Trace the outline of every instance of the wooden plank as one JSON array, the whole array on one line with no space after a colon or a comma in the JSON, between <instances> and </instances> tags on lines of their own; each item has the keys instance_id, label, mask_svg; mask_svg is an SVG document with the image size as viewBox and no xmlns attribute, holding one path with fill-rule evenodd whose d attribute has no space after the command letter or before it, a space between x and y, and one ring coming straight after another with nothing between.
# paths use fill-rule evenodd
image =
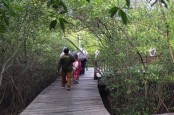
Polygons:
<instances>
[{"instance_id":1,"label":"wooden plank","mask_svg":"<svg viewBox=\"0 0 174 115\"><path fill-rule=\"evenodd\" d=\"M108 111L105 108L103 104L102 100L98 91L97 82L97 80L93 80L94 70L93 68L89 68L88 71L86 71L85 75L80 76L79 84L73 84L70 91L67 91L66 88L62 88L59 79L57 80L52 84L40 93L33 101L20 115L110 115Z\"/></svg>"}]
</instances>

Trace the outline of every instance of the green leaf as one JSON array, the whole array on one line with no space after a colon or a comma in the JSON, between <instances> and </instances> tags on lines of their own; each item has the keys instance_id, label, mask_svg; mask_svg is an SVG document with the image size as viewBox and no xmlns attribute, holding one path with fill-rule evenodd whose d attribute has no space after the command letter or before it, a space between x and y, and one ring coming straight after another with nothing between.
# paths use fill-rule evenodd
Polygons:
<instances>
[{"instance_id":1,"label":"green leaf","mask_svg":"<svg viewBox=\"0 0 174 115\"><path fill-rule=\"evenodd\" d=\"M118 14L121 18L123 22L123 24L127 24L128 20L126 13L121 9L118 7L114 7L110 9L109 12L110 14L111 12L111 17L113 17L118 11Z\"/></svg>"},{"instance_id":2,"label":"green leaf","mask_svg":"<svg viewBox=\"0 0 174 115\"><path fill-rule=\"evenodd\" d=\"M14 8L15 9L19 12L22 12L23 10L24 9L20 6L15 5Z\"/></svg>"},{"instance_id":3,"label":"green leaf","mask_svg":"<svg viewBox=\"0 0 174 115\"><path fill-rule=\"evenodd\" d=\"M110 14L111 12L111 17L113 17L117 12L119 8L118 7L114 7L110 9L109 12Z\"/></svg>"},{"instance_id":4,"label":"green leaf","mask_svg":"<svg viewBox=\"0 0 174 115\"><path fill-rule=\"evenodd\" d=\"M86 1L90 3L90 0L86 0Z\"/></svg>"},{"instance_id":5,"label":"green leaf","mask_svg":"<svg viewBox=\"0 0 174 115\"><path fill-rule=\"evenodd\" d=\"M123 10L119 9L118 14L121 18L123 23L123 24L127 24L128 23L128 19L126 14Z\"/></svg>"},{"instance_id":6,"label":"green leaf","mask_svg":"<svg viewBox=\"0 0 174 115\"><path fill-rule=\"evenodd\" d=\"M47 11L51 14L48 15L51 17L56 17L56 14L53 12L51 11Z\"/></svg>"},{"instance_id":7,"label":"green leaf","mask_svg":"<svg viewBox=\"0 0 174 115\"><path fill-rule=\"evenodd\" d=\"M126 4L129 8L130 4L130 0L126 0Z\"/></svg>"},{"instance_id":8,"label":"green leaf","mask_svg":"<svg viewBox=\"0 0 174 115\"><path fill-rule=\"evenodd\" d=\"M6 2L8 1L3 1L5 7L9 9L9 3Z\"/></svg>"},{"instance_id":9,"label":"green leaf","mask_svg":"<svg viewBox=\"0 0 174 115\"><path fill-rule=\"evenodd\" d=\"M59 20L60 26L63 31L64 33L65 31L65 23L69 23L63 18L59 18Z\"/></svg>"},{"instance_id":10,"label":"green leaf","mask_svg":"<svg viewBox=\"0 0 174 115\"><path fill-rule=\"evenodd\" d=\"M50 24L50 31L53 27L55 29L57 22L57 20L52 20Z\"/></svg>"}]
</instances>

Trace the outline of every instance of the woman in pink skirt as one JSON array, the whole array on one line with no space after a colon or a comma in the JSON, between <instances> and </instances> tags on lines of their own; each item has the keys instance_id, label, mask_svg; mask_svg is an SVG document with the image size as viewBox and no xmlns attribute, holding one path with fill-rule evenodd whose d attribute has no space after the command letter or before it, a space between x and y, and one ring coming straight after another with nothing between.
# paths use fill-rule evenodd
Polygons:
<instances>
[{"instance_id":1,"label":"woman in pink skirt","mask_svg":"<svg viewBox=\"0 0 174 115\"><path fill-rule=\"evenodd\" d=\"M82 69L81 62L78 58L78 56L76 53L74 56L75 60L75 62L73 64L73 70L74 68L73 74L74 84L78 84L78 82L80 74L81 69Z\"/></svg>"}]
</instances>

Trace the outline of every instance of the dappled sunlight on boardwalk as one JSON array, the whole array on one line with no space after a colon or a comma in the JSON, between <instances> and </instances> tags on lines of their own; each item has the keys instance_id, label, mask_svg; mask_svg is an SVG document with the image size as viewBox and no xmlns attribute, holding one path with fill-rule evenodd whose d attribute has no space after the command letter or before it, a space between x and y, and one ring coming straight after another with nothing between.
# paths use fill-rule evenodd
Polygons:
<instances>
[{"instance_id":1,"label":"dappled sunlight on boardwalk","mask_svg":"<svg viewBox=\"0 0 174 115\"><path fill-rule=\"evenodd\" d=\"M66 88L61 88L61 84L59 79L57 80L52 84L40 93L36 98L20 115L109 115L103 104L102 100L98 91L97 82L97 80L93 80L94 70L93 68L89 68L88 71L86 71L85 75L80 76L79 84L73 84L70 91L67 91Z\"/></svg>"}]
</instances>

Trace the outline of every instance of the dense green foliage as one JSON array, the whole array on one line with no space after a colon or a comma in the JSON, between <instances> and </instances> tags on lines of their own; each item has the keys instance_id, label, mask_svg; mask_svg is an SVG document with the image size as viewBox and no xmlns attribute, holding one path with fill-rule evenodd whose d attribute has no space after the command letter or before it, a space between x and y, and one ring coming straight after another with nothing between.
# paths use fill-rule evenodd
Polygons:
<instances>
[{"instance_id":1,"label":"dense green foliage","mask_svg":"<svg viewBox=\"0 0 174 115\"><path fill-rule=\"evenodd\" d=\"M38 1L28 1L14 0L16 1L9 0L5 0L0 2L0 18L1 16L0 27L0 72L0 114L8 114L12 113L14 114L20 112L21 108L26 106L40 90L46 86L54 80L58 76L50 76L56 73L56 61L64 45L62 38L61 32L62 31L58 32L54 30L49 31L49 25L52 19L50 16L49 9L46 4Z\"/></svg>"},{"instance_id":2,"label":"dense green foliage","mask_svg":"<svg viewBox=\"0 0 174 115\"><path fill-rule=\"evenodd\" d=\"M127 10L127 14L129 21L127 25L123 25L116 19L103 19L101 18L97 19L98 25L96 28L92 27L93 28L92 32L97 29L101 31L95 31L94 35L95 34L101 42L101 50L102 56L100 56L101 63L105 59L109 60L107 63L107 69L103 73L103 80L106 85L111 93L111 97L110 97L112 108L113 109L112 113L121 114L146 114L166 112L172 111L172 102L170 102L172 97L173 77L173 51L172 42L173 24L169 21L171 21L171 11L173 3L171 2L167 2L168 8L163 7L162 3L158 2L159 3L151 7L147 7L148 3L139 3L138 7L133 8ZM156 48L157 52L156 57L149 57L149 48ZM146 62L143 61L147 58Z\"/></svg>"},{"instance_id":3,"label":"dense green foliage","mask_svg":"<svg viewBox=\"0 0 174 115\"><path fill-rule=\"evenodd\" d=\"M48 84L57 78L56 77L52 78L49 76L56 73L56 61L64 46L68 46L73 51L77 51L79 40L77 33L82 39L81 45L89 52L91 60L91 65L93 62L93 54L96 49L100 49L100 55L98 59L99 65L105 67L101 71L102 79L110 93L109 99L112 106L112 114L149 114L173 111L172 97L173 77L173 68L174 58L173 52L174 48L173 31L174 26L173 17L173 2L169 0L142 1L132 0L4 0L0 2L0 88L0 104L1 112L17 114L21 111L22 107L25 107L31 100L24 97L34 97L44 86L42 84ZM149 48L154 48L157 50L156 57L149 57ZM38 86L43 86L39 89Z\"/></svg>"}]
</instances>

